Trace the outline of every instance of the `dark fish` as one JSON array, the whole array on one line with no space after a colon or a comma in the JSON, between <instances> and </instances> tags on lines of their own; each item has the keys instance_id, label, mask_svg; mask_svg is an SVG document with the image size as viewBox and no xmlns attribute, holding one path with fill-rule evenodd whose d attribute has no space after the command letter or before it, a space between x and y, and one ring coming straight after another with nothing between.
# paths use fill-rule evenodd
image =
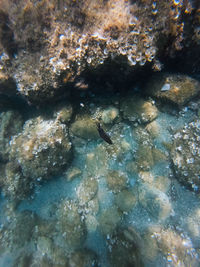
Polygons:
<instances>
[{"instance_id":1,"label":"dark fish","mask_svg":"<svg viewBox=\"0 0 200 267\"><path fill-rule=\"evenodd\" d=\"M100 124L101 123L97 123L97 127L100 137L106 141L107 143L112 144L113 144L113 143L109 136L103 129Z\"/></svg>"}]
</instances>

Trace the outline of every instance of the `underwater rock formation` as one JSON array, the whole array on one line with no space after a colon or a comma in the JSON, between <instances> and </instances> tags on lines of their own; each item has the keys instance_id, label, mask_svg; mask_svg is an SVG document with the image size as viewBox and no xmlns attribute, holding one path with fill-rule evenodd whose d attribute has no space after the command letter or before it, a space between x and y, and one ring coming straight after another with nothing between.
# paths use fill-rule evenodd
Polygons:
<instances>
[{"instance_id":1,"label":"underwater rock formation","mask_svg":"<svg viewBox=\"0 0 200 267\"><path fill-rule=\"evenodd\" d=\"M89 178L84 178L80 185L77 189L77 194L80 206L85 205L89 202L89 201L93 199L97 192L98 188L98 183L96 179L91 177L87 177Z\"/></svg>"},{"instance_id":2,"label":"underwater rock formation","mask_svg":"<svg viewBox=\"0 0 200 267\"><path fill-rule=\"evenodd\" d=\"M126 229L122 229L118 228L113 235L109 238L107 242L109 247L110 247L109 251L108 256L111 266L117 266L115 267L126 266L135 266L140 267L144 266L143 261L143 257L141 253L141 252L143 245L142 239L138 233L132 228L131 227Z\"/></svg>"},{"instance_id":3,"label":"underwater rock formation","mask_svg":"<svg viewBox=\"0 0 200 267\"><path fill-rule=\"evenodd\" d=\"M80 137L84 139L95 139L99 138L99 137L96 124L95 123L90 117L86 115L87 116L81 116L76 118L74 123L71 124L70 131L72 134L78 137Z\"/></svg>"},{"instance_id":4,"label":"underwater rock formation","mask_svg":"<svg viewBox=\"0 0 200 267\"><path fill-rule=\"evenodd\" d=\"M2 112L0 115L0 162L4 162L8 161L10 147L9 143L11 139L11 137L15 135L22 130L23 122L22 116L16 111L5 111L7 112ZM15 121L15 123L12 122Z\"/></svg>"},{"instance_id":5,"label":"underwater rock formation","mask_svg":"<svg viewBox=\"0 0 200 267\"><path fill-rule=\"evenodd\" d=\"M13 136L12 140L9 145L9 161L5 168L5 175L6 179L3 180L3 186L4 192L12 198L20 200L22 199L30 192L34 185L44 179L49 178L59 173L67 167L72 157L71 146L68 135L68 129L66 125L59 122L59 120L46 120L39 116L39 117L26 121L21 132L17 135Z\"/></svg>"},{"instance_id":6,"label":"underwater rock formation","mask_svg":"<svg viewBox=\"0 0 200 267\"><path fill-rule=\"evenodd\" d=\"M200 121L196 120L184 126L184 127L175 133L174 138L174 142L171 154L175 174L178 180L192 190L196 192L200 192L200 181L199 177L200 171Z\"/></svg>"},{"instance_id":7,"label":"underwater rock formation","mask_svg":"<svg viewBox=\"0 0 200 267\"><path fill-rule=\"evenodd\" d=\"M169 199L167 195L161 191L155 188L156 187L152 187L145 185L141 185L139 188L138 195L139 193L139 200L143 207L154 217L158 220L164 220L170 216L172 212L172 207Z\"/></svg>"},{"instance_id":8,"label":"underwater rock formation","mask_svg":"<svg viewBox=\"0 0 200 267\"><path fill-rule=\"evenodd\" d=\"M59 123L55 120L46 120L41 117L37 117L36 119L31 119L26 122L21 133L14 137L13 138L11 143L10 160L17 160L22 170L23 175L32 179L41 179L46 178L60 172L64 168L69 164L70 159L72 155L71 150L71 144L68 137L68 130L65 124Z\"/></svg>"},{"instance_id":9,"label":"underwater rock formation","mask_svg":"<svg viewBox=\"0 0 200 267\"><path fill-rule=\"evenodd\" d=\"M165 229L161 227L157 226L154 226L149 228L149 234L146 235L145 240L146 246L149 251L147 254L157 256L155 255L159 252L157 251L162 251L168 262L169 262L173 265L170 266L175 266L178 264L185 267L189 265L190 266L194 267L199 265L199 262L198 255L194 250L193 244L192 243L190 239L183 233L182 233L172 228Z\"/></svg>"},{"instance_id":10,"label":"underwater rock formation","mask_svg":"<svg viewBox=\"0 0 200 267\"><path fill-rule=\"evenodd\" d=\"M34 228L37 222L37 216L33 212L27 211L22 211L24 212L14 214L13 212L12 215L9 219L9 224L1 229L0 238L1 243L2 247L6 247L10 249L10 251L16 251L20 248L23 248L32 238L34 230Z\"/></svg>"},{"instance_id":11,"label":"underwater rock formation","mask_svg":"<svg viewBox=\"0 0 200 267\"><path fill-rule=\"evenodd\" d=\"M100 1L63 1L47 0L28 2L21 0L17 2L2 0L0 6L1 15L0 32L1 37L7 26L8 38L0 38L0 50L1 60L0 68L5 70L7 74L15 80L19 93L28 98L30 102L39 103L67 94L73 84L77 90L87 90L88 84L82 76L88 77L87 73L91 71L97 73L100 78L107 75L109 70L113 81L116 85L121 77L125 76L135 70L151 63L152 68L159 71L162 67L159 57L165 61L175 56L179 51L183 50L188 58L187 64L195 69L198 65L198 59L193 66L189 59L193 50L196 56L199 50L199 35L198 24L199 20L198 1L157 1L126 1L122 0ZM119 73L115 66L118 61L122 67ZM10 55L8 59L2 58L6 52Z\"/></svg>"},{"instance_id":12,"label":"underwater rock formation","mask_svg":"<svg viewBox=\"0 0 200 267\"><path fill-rule=\"evenodd\" d=\"M59 220L58 227L62 234L69 247L73 250L73 249L82 247L83 244L85 240L87 232L84 219L82 218L81 213L79 210L79 206L78 205L75 201L66 199L68 200L63 200L57 212L58 212L58 216Z\"/></svg>"},{"instance_id":13,"label":"underwater rock formation","mask_svg":"<svg viewBox=\"0 0 200 267\"><path fill-rule=\"evenodd\" d=\"M121 101L120 109L123 113L123 114L124 119L127 119L132 122L145 123L153 121L157 116L158 115L158 111L156 107L153 102L154 101L145 101L144 99L137 95L129 95Z\"/></svg>"},{"instance_id":14,"label":"underwater rock formation","mask_svg":"<svg viewBox=\"0 0 200 267\"><path fill-rule=\"evenodd\" d=\"M119 171L114 170L110 170L108 173L108 176L107 174L106 179L108 187L112 192L117 193L124 189L128 186L128 179L124 173Z\"/></svg>"},{"instance_id":15,"label":"underwater rock formation","mask_svg":"<svg viewBox=\"0 0 200 267\"><path fill-rule=\"evenodd\" d=\"M78 250L71 254L69 260L68 266L73 267L77 267L92 266L96 267L99 266L98 263L98 258L96 254L91 250L85 249L81 249L83 250Z\"/></svg>"},{"instance_id":16,"label":"underwater rock formation","mask_svg":"<svg viewBox=\"0 0 200 267\"><path fill-rule=\"evenodd\" d=\"M164 73L166 74L158 74L153 77L148 83L145 90L146 90L147 94L151 95L151 96L156 98L163 102L170 102L180 107L184 105L189 101L200 93L200 85L199 81L186 75L174 74L168 74Z\"/></svg>"}]
</instances>

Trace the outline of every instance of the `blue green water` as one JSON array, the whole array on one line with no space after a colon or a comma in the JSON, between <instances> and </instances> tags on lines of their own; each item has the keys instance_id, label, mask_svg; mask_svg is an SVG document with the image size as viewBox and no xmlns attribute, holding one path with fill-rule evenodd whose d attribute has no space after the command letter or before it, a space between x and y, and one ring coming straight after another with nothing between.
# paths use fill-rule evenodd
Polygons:
<instances>
[{"instance_id":1,"label":"blue green water","mask_svg":"<svg viewBox=\"0 0 200 267\"><path fill-rule=\"evenodd\" d=\"M81 171L76 177L69 181L67 172L37 185L30 197L22 201L16 208L12 208L12 204L2 196L0 203L0 221L4 234L8 231L9 238L2 239L2 244L0 266L30 266L17 264L16 257L22 258L27 253L33 255L34 261L42 262L43 257L48 258L49 262L60 262L54 255L59 246L68 256L74 251L85 248L95 252L97 256L98 266L116 266L114 261L110 260L114 248L118 231L126 231L126 229L134 229L140 237L138 243L140 254L145 266L189 266L188 263L191 259L191 266L199 266L199 252L200 240L198 235L200 231L199 217L193 214L199 213L199 197L178 183L173 173L169 152L164 143L172 144L174 131L195 118L195 113L189 109L184 109L180 111L175 110L170 113L161 110L154 122L159 126L159 130L155 137L150 138L144 125L131 123L121 117L106 128L113 141L113 145L109 145L103 139L89 140L72 138L74 157L69 168L76 168ZM74 247L66 242L65 235L60 224L63 219L59 212L62 203L70 200L78 205L78 212L86 226L86 234L84 241ZM26 237L26 241L22 247L12 243L15 235L19 235L16 225L20 214L27 210L32 212L40 218L33 223L30 239ZM143 151L142 162L139 162L138 154L147 146L158 149L163 156L152 163L147 160L147 167L137 167L145 161L145 152L148 159L148 151ZM154 248L153 242L155 231L160 237L163 231L171 231L172 240L166 244L158 243L158 248ZM95 180L98 189L84 187L80 190L80 185L90 177ZM41 244L41 236L51 240L53 250L48 248L47 243ZM38 233L37 230L40 224L46 229ZM124 257L124 266L128 266L126 262L127 255L121 255L120 259ZM110 171L115 179L108 180ZM93 190L97 191L92 197L88 196ZM125 177L117 182L117 175ZM51 266L41 262L39 266ZM129 238L127 244L127 252L129 249ZM93 266L84 264L76 266ZM121 197L120 192L126 192ZM135 236L135 241L137 247L137 237ZM180 237L180 243L175 243ZM140 134L136 133L140 127ZM66 266L61 263L57 266ZM48 225L52 225L49 230ZM129 197L127 192L131 193Z\"/></svg>"}]
</instances>

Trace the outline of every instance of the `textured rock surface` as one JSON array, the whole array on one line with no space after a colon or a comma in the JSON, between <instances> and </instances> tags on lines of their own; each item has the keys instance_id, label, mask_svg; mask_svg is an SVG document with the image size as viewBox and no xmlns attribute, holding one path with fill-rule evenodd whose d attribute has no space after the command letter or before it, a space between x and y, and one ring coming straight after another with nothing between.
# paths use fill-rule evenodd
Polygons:
<instances>
[{"instance_id":1,"label":"textured rock surface","mask_svg":"<svg viewBox=\"0 0 200 267\"><path fill-rule=\"evenodd\" d=\"M172 160L174 168L175 174L178 180L187 186L191 189L195 191L200 192L200 121L197 120L185 125L183 129L179 130L174 136L174 142L173 147L171 153Z\"/></svg>"},{"instance_id":2,"label":"textured rock surface","mask_svg":"<svg viewBox=\"0 0 200 267\"><path fill-rule=\"evenodd\" d=\"M168 74L158 74L151 80L149 82L146 89L146 92L152 96L157 98L165 102L167 101L177 105L181 107L182 106L184 105L190 100L200 93L200 83L196 80L188 76L175 74L174 75Z\"/></svg>"},{"instance_id":3,"label":"textured rock surface","mask_svg":"<svg viewBox=\"0 0 200 267\"><path fill-rule=\"evenodd\" d=\"M158 111L156 107L153 103L152 101L146 101L139 96L135 95L129 95L123 100L122 101L120 106L120 110L124 113L123 114L124 119L127 119L132 122L145 123L153 121L157 116L158 115Z\"/></svg>"},{"instance_id":4,"label":"textured rock surface","mask_svg":"<svg viewBox=\"0 0 200 267\"><path fill-rule=\"evenodd\" d=\"M41 178L46 178L59 172L63 168L67 166L70 160L71 156L71 144L68 137L68 134L66 125L59 123L55 120L45 120L41 117L36 117L38 118L26 121L22 133L14 137L11 144L10 160L17 160L22 170L23 175L30 178L34 179Z\"/></svg>"},{"instance_id":5,"label":"textured rock surface","mask_svg":"<svg viewBox=\"0 0 200 267\"><path fill-rule=\"evenodd\" d=\"M68 200L64 200L61 204L59 209L58 210L59 226L62 233L66 241L70 248L74 248L81 247L86 237L86 230L85 223L81 216L81 214L79 210L79 208L76 202Z\"/></svg>"},{"instance_id":6,"label":"textured rock surface","mask_svg":"<svg viewBox=\"0 0 200 267\"><path fill-rule=\"evenodd\" d=\"M10 148L9 143L11 139L11 137L15 135L22 130L23 120L21 115L16 111L9 111L5 112L2 112L0 115L0 161L7 161L8 159L9 152Z\"/></svg>"},{"instance_id":7,"label":"textured rock surface","mask_svg":"<svg viewBox=\"0 0 200 267\"><path fill-rule=\"evenodd\" d=\"M136 266L140 267L144 266L143 263L142 254L141 256L142 241L141 237L136 232L133 228L129 227L131 228L125 229L117 229L117 231L109 238L108 243L111 249L109 251L108 255L111 266L117 266L115 267L126 266Z\"/></svg>"},{"instance_id":8,"label":"textured rock surface","mask_svg":"<svg viewBox=\"0 0 200 267\"><path fill-rule=\"evenodd\" d=\"M98 188L98 183L96 179L91 177L87 177L82 181L80 185L77 189L77 195L79 200L79 204L81 205L85 205L86 204L92 199L93 199L97 192Z\"/></svg>"},{"instance_id":9,"label":"textured rock surface","mask_svg":"<svg viewBox=\"0 0 200 267\"><path fill-rule=\"evenodd\" d=\"M117 193L126 188L128 183L128 180L125 174L121 172L113 170L111 171L109 171L107 176L106 177L107 184L109 189L115 193Z\"/></svg>"},{"instance_id":10,"label":"textured rock surface","mask_svg":"<svg viewBox=\"0 0 200 267\"><path fill-rule=\"evenodd\" d=\"M151 249L152 249L158 247L163 253L166 256L167 260L173 264L172 266L176 265L178 261L181 266L197 266L199 265L198 260L199 262L198 257L195 252L193 253L194 250L193 245L190 239L185 235L174 230L169 228L167 229L163 229L160 227L152 227L150 230L151 235L150 240L151 238L151 244L155 242L156 240L156 246L154 247L152 244Z\"/></svg>"},{"instance_id":11,"label":"textured rock surface","mask_svg":"<svg viewBox=\"0 0 200 267\"><path fill-rule=\"evenodd\" d=\"M78 137L80 137L84 139L95 139L99 138L99 137L96 124L95 123L89 116L83 116L75 119L75 122L71 124L70 130L72 134Z\"/></svg>"},{"instance_id":12,"label":"textured rock surface","mask_svg":"<svg viewBox=\"0 0 200 267\"><path fill-rule=\"evenodd\" d=\"M79 267L90 266L98 266L98 262L97 259L98 259L96 255L93 251L85 249L81 250L78 250L71 254L70 257L69 262L69 266Z\"/></svg>"},{"instance_id":13,"label":"textured rock surface","mask_svg":"<svg viewBox=\"0 0 200 267\"><path fill-rule=\"evenodd\" d=\"M8 154L9 161L3 168L1 176L1 182L3 186L3 191L10 197L16 200L20 200L26 197L32 190L34 186L42 180L49 178L59 173L68 166L72 156L71 147L71 143L68 136L68 130L66 125L59 122L59 120L46 120L41 117L38 117L34 119L27 120L23 127L22 131L17 135L13 136L11 141L6 145L7 140L7 144L9 140L6 136L3 140L3 144L5 148L4 153ZM7 129L7 135L9 136L14 130L15 133L18 122L16 119L16 124L12 124L12 127ZM6 125L9 125L9 119ZM5 128L4 130L4 134L6 133Z\"/></svg>"},{"instance_id":14,"label":"textured rock surface","mask_svg":"<svg viewBox=\"0 0 200 267\"><path fill-rule=\"evenodd\" d=\"M126 1L122 0L100 1L63 1L47 0L28 2L20 0L17 5L12 1L2 0L0 6L0 41L1 67L7 75L16 81L18 91L32 102L41 103L61 95L66 95L71 84L74 83L76 89L86 90L88 86L84 79L78 79L83 72L90 70L94 71L99 67L99 77L106 77L109 69L113 82L117 85L120 77L150 62L155 70L160 70L162 65L158 59L158 55L164 55L165 61L171 58L182 49L186 53L188 67L199 51L199 37L198 24L199 18L198 1L189 2L173 1ZM116 71L116 61L121 63L122 69ZM198 59L193 66L198 68Z\"/></svg>"},{"instance_id":15,"label":"textured rock surface","mask_svg":"<svg viewBox=\"0 0 200 267\"><path fill-rule=\"evenodd\" d=\"M169 199L167 195L161 191L153 187L152 187L145 185L141 185L139 188L139 200L141 204L145 207L152 216L156 217L156 219L160 220L164 220L171 215L172 209L172 207Z\"/></svg>"}]
</instances>

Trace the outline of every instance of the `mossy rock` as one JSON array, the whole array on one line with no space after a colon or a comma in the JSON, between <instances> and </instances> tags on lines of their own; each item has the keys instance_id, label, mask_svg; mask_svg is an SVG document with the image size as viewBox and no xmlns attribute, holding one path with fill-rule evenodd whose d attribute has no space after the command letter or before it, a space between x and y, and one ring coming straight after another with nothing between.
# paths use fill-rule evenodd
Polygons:
<instances>
[{"instance_id":1,"label":"mossy rock","mask_svg":"<svg viewBox=\"0 0 200 267\"><path fill-rule=\"evenodd\" d=\"M113 191L111 192L117 193L126 188L127 188L128 179L127 178L125 174L115 170L110 170L107 175L106 178L107 184L109 189Z\"/></svg>"},{"instance_id":2,"label":"mossy rock","mask_svg":"<svg viewBox=\"0 0 200 267\"><path fill-rule=\"evenodd\" d=\"M123 113L124 120L125 119L127 119L132 122L145 123L153 121L157 116L158 114L158 110L152 101L148 100L146 100L137 95L129 95L123 99L120 105L120 109Z\"/></svg>"},{"instance_id":3,"label":"mossy rock","mask_svg":"<svg viewBox=\"0 0 200 267\"><path fill-rule=\"evenodd\" d=\"M171 74L165 73L163 74L159 74L154 76L148 83L145 90L147 94L148 94L159 99L163 102L170 102L180 107L184 105L189 101L200 93L200 83L196 80L186 75L176 74Z\"/></svg>"},{"instance_id":4,"label":"mossy rock","mask_svg":"<svg viewBox=\"0 0 200 267\"><path fill-rule=\"evenodd\" d=\"M97 127L95 123L91 118L87 116L82 116L84 117L78 117L75 121L75 122L71 124L70 130L72 134L78 137L80 137L87 140L90 139L95 140L99 138L99 133L98 135Z\"/></svg>"}]
</instances>

